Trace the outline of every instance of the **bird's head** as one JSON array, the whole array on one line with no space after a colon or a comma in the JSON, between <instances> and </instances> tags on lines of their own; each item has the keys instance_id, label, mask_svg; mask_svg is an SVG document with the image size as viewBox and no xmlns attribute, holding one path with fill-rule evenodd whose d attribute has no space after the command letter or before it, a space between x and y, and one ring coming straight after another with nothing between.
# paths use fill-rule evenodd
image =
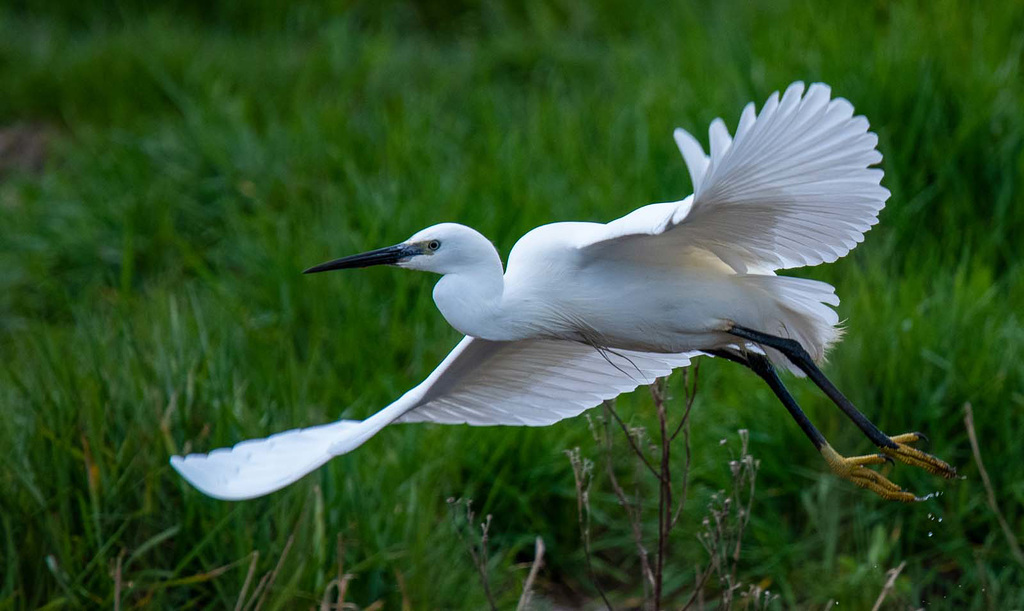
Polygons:
<instances>
[{"instance_id":1,"label":"bird's head","mask_svg":"<svg viewBox=\"0 0 1024 611\"><path fill-rule=\"evenodd\" d=\"M360 268L378 265L388 265L443 274L456 273L483 263L491 264L498 255L490 241L474 229L456 223L443 223L421 230L405 241L395 245L341 258L315 266L304 271L308 274L334 270Z\"/></svg>"}]
</instances>

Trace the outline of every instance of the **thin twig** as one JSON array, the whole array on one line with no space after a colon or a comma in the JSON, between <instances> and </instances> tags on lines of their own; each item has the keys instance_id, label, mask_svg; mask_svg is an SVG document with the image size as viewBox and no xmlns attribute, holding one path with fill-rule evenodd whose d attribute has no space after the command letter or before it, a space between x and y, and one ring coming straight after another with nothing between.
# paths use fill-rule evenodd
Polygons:
<instances>
[{"instance_id":1,"label":"thin twig","mask_svg":"<svg viewBox=\"0 0 1024 611\"><path fill-rule=\"evenodd\" d=\"M633 534L634 541L641 562L642 580L644 587L645 600L647 600L648 584L653 587L655 579L650 566L648 552L643 543L642 528L642 518L639 503L634 504L629 501L614 472L612 442L607 418L606 417L604 439L606 451L606 468L613 491L627 514ZM610 402L606 401L605 405L606 411L611 409Z\"/></svg>"},{"instance_id":2,"label":"thin twig","mask_svg":"<svg viewBox=\"0 0 1024 611\"><path fill-rule=\"evenodd\" d=\"M885 599L892 590L899 575L905 567L907 561L902 561L897 567L888 571L888 578L876 601L873 606L871 611L879 611Z\"/></svg>"},{"instance_id":3,"label":"thin twig","mask_svg":"<svg viewBox=\"0 0 1024 611\"><path fill-rule=\"evenodd\" d=\"M691 595L686 604L682 607L682 611L685 611L690 608L697 599L703 592L704 585L711 574L714 564L710 563L701 574L696 584L694 592Z\"/></svg>"},{"instance_id":4,"label":"thin twig","mask_svg":"<svg viewBox=\"0 0 1024 611\"><path fill-rule=\"evenodd\" d=\"M687 386L686 383L691 374L691 370L685 370L683 374L683 384L686 397L686 403L683 416L672 435L670 440L674 441L687 422L697 394L698 386L700 361L697 361L692 368L692 375L693 381L692 386Z\"/></svg>"},{"instance_id":5,"label":"thin twig","mask_svg":"<svg viewBox=\"0 0 1024 611\"><path fill-rule=\"evenodd\" d=\"M661 474L652 466L641 449L639 448L630 432L628 428L619 416L613 406L608 406L610 407L609 411L625 434L635 454L639 457L650 472L660 481L662 478Z\"/></svg>"},{"instance_id":6,"label":"thin twig","mask_svg":"<svg viewBox=\"0 0 1024 611\"><path fill-rule=\"evenodd\" d=\"M581 457L580 451L578 447L573 450L565 450L573 470L577 502L577 509L578 523L585 554L586 567L592 583L597 590L608 611L614 610L604 591L598 581L593 567L590 540L589 473L592 466L589 460L585 461Z\"/></svg>"},{"instance_id":7,"label":"thin twig","mask_svg":"<svg viewBox=\"0 0 1024 611\"><path fill-rule=\"evenodd\" d=\"M964 419L973 455L987 493L987 501L991 509L996 516L1013 555L1019 564L1024 565L1024 556L1015 536L998 505L991 481L982 461L979 445L974 427L973 410L969 402L964 405L965 415Z\"/></svg>"},{"instance_id":8,"label":"thin twig","mask_svg":"<svg viewBox=\"0 0 1024 611\"><path fill-rule=\"evenodd\" d=\"M545 548L542 537L537 536L535 542L535 556L529 573L523 588L521 596L516 607L516 611L525 611L529 604L532 594L533 585L536 578L543 563Z\"/></svg>"},{"instance_id":9,"label":"thin twig","mask_svg":"<svg viewBox=\"0 0 1024 611\"><path fill-rule=\"evenodd\" d=\"M650 387L656 410L659 425L661 452L659 499L658 546L658 552L655 560L654 609L661 609L664 570L667 552L671 518L673 506L672 499L672 485L670 469L671 440L667 431L667 414L664 389L665 382L663 377Z\"/></svg>"},{"instance_id":10,"label":"thin twig","mask_svg":"<svg viewBox=\"0 0 1024 611\"><path fill-rule=\"evenodd\" d=\"M692 387L686 387L686 381L689 371L684 371L683 383L686 394L686 406L680 422L671 438L673 442L681 429L684 435L684 449L686 457L683 474L681 494L670 526L674 528L685 506L688 496L689 474L691 469L692 457L690 430L690 416L698 388L699 360L692 370L693 382Z\"/></svg>"},{"instance_id":11,"label":"thin twig","mask_svg":"<svg viewBox=\"0 0 1024 611\"><path fill-rule=\"evenodd\" d=\"M671 527L674 528L683 511L688 497L689 475L691 469L692 457L690 430L688 423L684 433L684 448L686 457L683 471L682 482L682 488L678 503L671 521Z\"/></svg>"}]
</instances>

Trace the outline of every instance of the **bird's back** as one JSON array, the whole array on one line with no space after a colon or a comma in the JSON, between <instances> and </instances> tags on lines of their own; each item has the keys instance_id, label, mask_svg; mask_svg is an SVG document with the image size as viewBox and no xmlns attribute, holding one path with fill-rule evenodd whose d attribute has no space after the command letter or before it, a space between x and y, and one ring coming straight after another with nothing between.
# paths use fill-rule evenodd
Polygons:
<instances>
[{"instance_id":1,"label":"bird's back","mask_svg":"<svg viewBox=\"0 0 1024 611\"><path fill-rule=\"evenodd\" d=\"M582 248L607 231L607 225L581 222L566 222L541 226L523 236L510 253L505 279L505 308L533 322L535 334L588 341L611 348L677 352L695 348L704 340L699 338L720 322L722 316L739 315L738 309L749 309L750 299L734 281L735 273L707 251L677 252L670 262L624 256L612 257L599 256Z\"/></svg>"}]
</instances>

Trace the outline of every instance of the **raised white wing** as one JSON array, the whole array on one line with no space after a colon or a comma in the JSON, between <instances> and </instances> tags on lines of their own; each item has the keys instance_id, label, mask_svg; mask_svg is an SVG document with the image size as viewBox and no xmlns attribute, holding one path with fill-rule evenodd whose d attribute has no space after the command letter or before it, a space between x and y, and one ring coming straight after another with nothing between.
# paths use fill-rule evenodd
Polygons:
<instances>
[{"instance_id":1,"label":"raised white wing","mask_svg":"<svg viewBox=\"0 0 1024 611\"><path fill-rule=\"evenodd\" d=\"M698 354L653 354L627 351L601 352L590 346L568 341L539 339L514 342L494 342L466 337L422 383L393 403L364 421L343 420L330 424L280 433L264 439L251 440L204 454L171 457L171 465L195 487L209 496L227 500L240 500L261 496L282 488L323 465L329 458L352 451L392 422L434 422L447 424L543 426L571 417L642 384L647 384L679 367L688 365L691 357Z\"/></svg>"},{"instance_id":2,"label":"raised white wing","mask_svg":"<svg viewBox=\"0 0 1024 611\"><path fill-rule=\"evenodd\" d=\"M868 122L863 116L853 116L853 106L843 98L830 99L830 89L824 84L812 84L805 96L803 83L793 83L781 98L774 92L758 115L752 103L743 110L735 138L731 138L723 122L717 118L709 128L710 156L706 155L697 140L680 128L674 137L690 172L695 192L683 201L649 205L607 225L606 235L582 247L598 250L619 245L631 250L645 247L637 241L659 235L658 246L697 247L714 253L737 271L783 269L835 261L854 248L874 223L890 192L881 186L882 170L869 167L881 161L876 135L868 131Z\"/></svg>"}]
</instances>

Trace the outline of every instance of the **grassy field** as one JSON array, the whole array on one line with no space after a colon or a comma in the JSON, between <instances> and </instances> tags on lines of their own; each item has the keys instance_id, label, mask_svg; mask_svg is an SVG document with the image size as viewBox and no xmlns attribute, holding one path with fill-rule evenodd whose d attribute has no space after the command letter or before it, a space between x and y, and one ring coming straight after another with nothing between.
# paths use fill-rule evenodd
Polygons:
<instances>
[{"instance_id":1,"label":"grassy field","mask_svg":"<svg viewBox=\"0 0 1024 611\"><path fill-rule=\"evenodd\" d=\"M702 135L716 115L734 127L742 106L796 80L825 81L869 118L880 139L890 203L860 249L832 266L795 272L836 284L847 330L826 371L884 431L926 431L934 452L959 466L966 480L947 482L901 467L891 477L916 491L943 493L915 506L889 504L834 477L758 379L723 361L704 362L693 420L692 498L671 550L672 601L685 602L706 553L695 537L712 493L728 485L738 429L747 428L761 468L739 576L781 595L773 607L869 609L892 566L907 563L888 600L892 608L1010 609L1024 606L1024 574L990 510L964 428L962 405L972 402L985 463L1013 534L1024 535L1024 83L1024 4L727 2L704 8L687 4L534 2L358 3L336 12L321 4L261 2L200 8L183 0L155 12L112 0L101 13L55 2L0 8L0 129L20 124L49 145L41 171L20 167L9 150L0 183L0 609L89 607L234 608L253 556L256 580L282 562L264 608L314 608L338 570L337 537L342 535L344 569L356 575L347 600L393 608L481 608L486 601L472 562L455 533L446 498L471 497L479 514L494 514L489 571L501 608L513 608L538 534L549 548L538 591L546 600L575 605L597 600L578 539L572 471L563 450L597 453L585 418L542 429L396 426L283 492L239 505L208 499L186 485L167 465L170 454L209 449L285 429L371 413L423 378L458 340L431 303L432 276L385 269L304 278L298 271L329 258L397 242L424 226L451 219L488 234L503 254L531 226L557 220L611 220L643 204L686 196L690 180L670 136L676 124ZM598 477L593 503L596 572L618 607L628 607L640 592L631 540L613 497ZM869 452L869 443L806 382L791 381L798 399L841 452ZM649 394L640 391L620 402L634 423L651 423Z\"/></svg>"}]
</instances>

